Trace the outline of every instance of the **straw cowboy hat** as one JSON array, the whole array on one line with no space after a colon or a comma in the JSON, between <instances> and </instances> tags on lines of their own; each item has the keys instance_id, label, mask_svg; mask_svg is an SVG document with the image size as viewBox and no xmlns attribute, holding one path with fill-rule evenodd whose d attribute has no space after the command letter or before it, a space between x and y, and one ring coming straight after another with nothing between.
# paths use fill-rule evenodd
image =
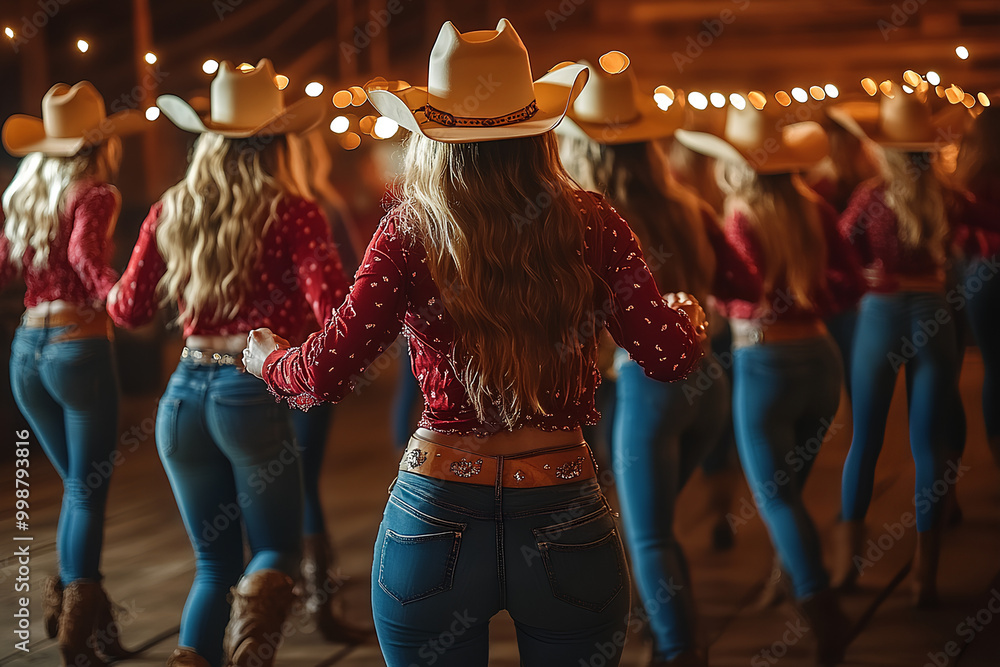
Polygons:
<instances>
[{"instance_id":1,"label":"straw cowboy hat","mask_svg":"<svg viewBox=\"0 0 1000 667\"><path fill-rule=\"evenodd\" d=\"M2 131L2 141L9 154L19 157L35 152L47 155L67 157L75 155L84 147L98 144L111 136L131 133L140 130L146 122L144 116L136 110L126 110L107 116L103 98L90 81L83 81L71 86L64 83L56 83L43 97L41 118L20 114L11 116L4 124Z\"/></svg>"},{"instance_id":2,"label":"straw cowboy hat","mask_svg":"<svg viewBox=\"0 0 1000 667\"><path fill-rule=\"evenodd\" d=\"M157 105L168 118L181 129L195 133L213 133L232 138L247 138L252 136L303 133L314 127L323 119L325 111L323 99L307 97L289 106L285 105L283 92L277 86L274 69L271 60L264 58L253 68L245 70L237 68L227 61L221 62L218 73L211 85L208 117L203 117L190 103L174 95L165 95L157 97Z\"/></svg>"},{"instance_id":3,"label":"straw cowboy hat","mask_svg":"<svg viewBox=\"0 0 1000 667\"><path fill-rule=\"evenodd\" d=\"M840 104L828 110L828 117L861 139L868 139L886 148L908 151L924 151L941 148L948 143L947 133L941 131L955 117L949 112L938 118L934 118L925 90L907 94L896 84L891 85L890 95L881 94L879 101L848 102Z\"/></svg>"},{"instance_id":4,"label":"straw cowboy hat","mask_svg":"<svg viewBox=\"0 0 1000 667\"><path fill-rule=\"evenodd\" d=\"M818 123L809 121L785 124L785 109L774 105L768 105L761 111L748 104L741 110L731 106L727 109L725 127L721 136L713 133L678 129L674 135L677 141L694 151L722 160L747 164L758 173L769 174L793 172L813 165L827 155L829 147L827 135Z\"/></svg>"},{"instance_id":5,"label":"straw cowboy hat","mask_svg":"<svg viewBox=\"0 0 1000 667\"><path fill-rule=\"evenodd\" d=\"M620 144L650 141L669 136L681 126L684 118L683 112L677 104L668 111L663 111L654 102L651 95L642 95L626 54L614 51L601 56L599 68L583 60L578 63L586 66L590 74L588 83L573 103L565 122L561 124L558 131L569 136L582 134L591 140L601 144Z\"/></svg>"},{"instance_id":6,"label":"straw cowboy hat","mask_svg":"<svg viewBox=\"0 0 1000 667\"><path fill-rule=\"evenodd\" d=\"M564 117L572 101L587 82L587 69L584 65L569 64L550 71L536 81L532 80L528 53L512 25L502 18L495 29L460 33L450 21L443 24L430 55L427 87L408 86L395 91L391 84L370 82L366 87L369 99L379 112L408 130L445 143L476 142L539 135L553 129Z\"/></svg>"}]
</instances>

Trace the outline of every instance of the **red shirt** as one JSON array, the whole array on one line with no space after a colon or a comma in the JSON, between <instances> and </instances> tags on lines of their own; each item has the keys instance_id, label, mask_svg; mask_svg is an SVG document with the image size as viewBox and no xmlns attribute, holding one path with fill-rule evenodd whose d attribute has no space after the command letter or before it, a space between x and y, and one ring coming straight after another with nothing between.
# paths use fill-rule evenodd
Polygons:
<instances>
[{"instance_id":1,"label":"red shirt","mask_svg":"<svg viewBox=\"0 0 1000 667\"><path fill-rule=\"evenodd\" d=\"M312 334L302 346L273 352L264 363L263 376L273 393L304 409L323 401L340 401L362 380L362 373L394 341L401 329L409 340L413 369L424 395L425 407L419 426L445 433L488 435L506 429L502 424L480 422L454 369L462 362L455 358L456 332L427 266L424 244L397 232L395 212L390 212L380 224L363 260L350 294L322 331ZM686 377L701 356L701 348L687 316L665 306L631 229L601 196L581 192L576 195L587 225L585 236L587 264L607 283L611 295L595 296L595 308L606 316L606 325L612 336L654 378L668 382ZM547 415L530 415L516 427L531 426L546 430L570 430L582 424L594 424L601 417L594 404L594 393L601 379L594 358L581 379L580 399Z\"/></svg>"},{"instance_id":2,"label":"red shirt","mask_svg":"<svg viewBox=\"0 0 1000 667\"><path fill-rule=\"evenodd\" d=\"M278 205L274 217L266 227L252 274L256 279L251 285L237 314L233 319L212 322L211 313L202 316L198 323L184 322L184 335L228 335L248 332L256 328L266 327L293 342L301 341L310 327L310 310L318 322L324 322L343 299L348 287L326 219L315 203L300 198L285 196ZM121 281L117 300L108 305L109 314L118 326L130 328L144 324L153 318L158 304L156 288L166 268L156 243L156 231L163 204L157 203L151 209L140 230L139 237Z\"/></svg>"},{"instance_id":3,"label":"red shirt","mask_svg":"<svg viewBox=\"0 0 1000 667\"><path fill-rule=\"evenodd\" d=\"M46 266L37 269L32 264L35 252L30 246L22 257L22 273L26 287L24 305L28 308L47 301L63 300L81 308L102 307L108 293L117 280L118 274L108 263L112 248L109 233L120 209L121 199L117 189L112 185L90 181L79 184L68 191L65 205L60 215L60 223L55 238L51 241ZM18 273L9 256L10 244L6 236L0 232L0 288Z\"/></svg>"},{"instance_id":4,"label":"red shirt","mask_svg":"<svg viewBox=\"0 0 1000 667\"><path fill-rule=\"evenodd\" d=\"M783 279L779 279L764 299L727 298L723 295L719 296L721 314L731 318L751 320L769 316L778 321L800 321L829 317L854 305L865 291L865 285L854 250L837 233L835 211L824 202L818 206L821 224L826 243L826 270L822 287L810 295L811 306L797 303ZM765 261L757 233L744 213L736 210L726 223L726 237L747 270L742 279L753 283L759 295L762 290Z\"/></svg>"}]
</instances>

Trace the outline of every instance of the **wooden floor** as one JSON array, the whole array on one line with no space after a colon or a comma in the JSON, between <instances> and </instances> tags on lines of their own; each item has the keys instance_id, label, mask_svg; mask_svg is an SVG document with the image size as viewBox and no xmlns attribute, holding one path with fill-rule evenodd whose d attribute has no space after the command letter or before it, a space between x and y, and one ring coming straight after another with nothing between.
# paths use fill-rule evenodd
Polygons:
<instances>
[{"instance_id":1,"label":"wooden floor","mask_svg":"<svg viewBox=\"0 0 1000 667\"><path fill-rule=\"evenodd\" d=\"M863 573L861 590L843 601L858 633L847 654L847 665L917 667L997 667L1000 663L1000 616L989 609L990 599L1000 600L1000 473L986 451L980 403L981 360L973 349L966 359L961 386L970 422L966 466L958 489L965 520L948 534L939 578L944 605L933 611L913 611L908 605L908 572L915 540L915 530L893 528L912 507L913 468L907 443L902 387L898 388L868 520L872 565ZM107 589L124 609L122 624L127 645L145 647L142 657L120 663L127 666L161 665L176 645L179 616L194 571L191 550L155 450L152 433L155 396L124 400L123 430L133 431L137 441L128 440L112 484L103 561ZM813 639L807 634L799 637L789 605L763 612L753 610L752 603L770 569L771 548L745 485L738 487L732 512L747 519L736 527L736 548L720 555L710 551L705 486L698 477L687 487L679 504L678 533L691 562L702 638L713 666L807 665ZM391 368L360 396L351 396L336 412L323 474L324 501L344 577L347 614L361 623L371 624L368 591L372 546L398 456L389 443L388 414L395 374ZM55 665L59 662L53 641L46 639L40 621L40 583L55 567L54 535L61 488L54 472L37 446L31 452L31 574L31 652L15 651L11 611L0 617L0 664ZM828 560L839 497L840 470L850 441L850 412L843 407L835 422L836 434L820 453L805 495L823 536ZM279 655L279 664L291 667L384 665L376 643L353 647L324 643L302 618L292 618L292 631ZM511 622L503 613L492 622L491 666L514 667L519 663ZM0 610L14 610L17 562L6 555L0 573ZM641 629L628 635L623 666L645 665L650 649ZM12 532L12 465L4 464L0 478L5 479L1 515L8 542Z\"/></svg>"}]
</instances>

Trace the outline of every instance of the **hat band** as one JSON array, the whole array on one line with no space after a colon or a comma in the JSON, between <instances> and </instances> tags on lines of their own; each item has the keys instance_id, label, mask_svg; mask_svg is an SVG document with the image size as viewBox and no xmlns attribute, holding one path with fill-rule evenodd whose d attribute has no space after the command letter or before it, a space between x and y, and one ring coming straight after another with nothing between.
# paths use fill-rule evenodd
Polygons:
<instances>
[{"instance_id":1,"label":"hat band","mask_svg":"<svg viewBox=\"0 0 1000 667\"><path fill-rule=\"evenodd\" d=\"M527 120L531 118L538 112L537 102L533 99L529 104L521 109L506 115L496 117L480 118L455 116L447 112L438 109L429 104L423 106L415 110L415 112L423 111L427 120L449 127L491 127L508 125Z\"/></svg>"}]
</instances>

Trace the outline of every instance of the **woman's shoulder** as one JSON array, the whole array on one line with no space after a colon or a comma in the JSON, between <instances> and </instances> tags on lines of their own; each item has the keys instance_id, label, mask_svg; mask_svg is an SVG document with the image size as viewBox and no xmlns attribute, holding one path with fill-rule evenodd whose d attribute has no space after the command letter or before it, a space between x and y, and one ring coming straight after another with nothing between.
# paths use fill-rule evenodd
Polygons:
<instances>
[{"instance_id":1,"label":"woman's shoulder","mask_svg":"<svg viewBox=\"0 0 1000 667\"><path fill-rule=\"evenodd\" d=\"M325 217L316 201L299 195L285 193L281 195L274 210L276 221L285 225L299 225L314 220L322 220L325 224Z\"/></svg>"},{"instance_id":2,"label":"woman's shoulder","mask_svg":"<svg viewBox=\"0 0 1000 667\"><path fill-rule=\"evenodd\" d=\"M114 207L120 206L122 196L116 186L106 182L88 179L79 182L70 187L66 195L66 210L71 211L81 207L92 209L104 208L109 206Z\"/></svg>"}]
</instances>

